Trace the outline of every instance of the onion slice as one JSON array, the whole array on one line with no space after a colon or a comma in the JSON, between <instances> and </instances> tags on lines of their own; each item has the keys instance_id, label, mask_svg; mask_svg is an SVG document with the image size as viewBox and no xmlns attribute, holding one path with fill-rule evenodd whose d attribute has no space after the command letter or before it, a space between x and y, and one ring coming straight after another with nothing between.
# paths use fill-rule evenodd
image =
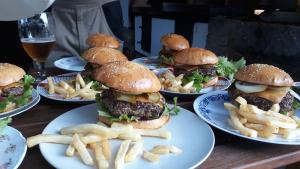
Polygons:
<instances>
[{"instance_id":1,"label":"onion slice","mask_svg":"<svg viewBox=\"0 0 300 169\"><path fill-rule=\"evenodd\" d=\"M268 86L267 85L263 85L248 83L243 82L239 81L236 81L235 83L235 87L239 90L245 93L251 93L260 92L266 90Z\"/></svg>"}]
</instances>

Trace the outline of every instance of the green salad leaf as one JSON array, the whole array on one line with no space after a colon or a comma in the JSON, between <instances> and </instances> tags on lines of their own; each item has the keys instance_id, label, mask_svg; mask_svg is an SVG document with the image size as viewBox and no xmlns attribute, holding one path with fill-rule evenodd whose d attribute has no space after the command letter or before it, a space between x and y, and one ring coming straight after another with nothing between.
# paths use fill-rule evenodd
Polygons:
<instances>
[{"instance_id":1,"label":"green salad leaf","mask_svg":"<svg viewBox=\"0 0 300 169\"><path fill-rule=\"evenodd\" d=\"M164 55L159 55L159 58L158 58L160 62L168 64L174 64L174 60L173 57Z\"/></svg>"},{"instance_id":2,"label":"green salad leaf","mask_svg":"<svg viewBox=\"0 0 300 169\"><path fill-rule=\"evenodd\" d=\"M295 99L294 100L292 104L293 111L294 110L300 109L300 102Z\"/></svg>"},{"instance_id":3,"label":"green salad leaf","mask_svg":"<svg viewBox=\"0 0 300 169\"><path fill-rule=\"evenodd\" d=\"M221 56L223 57L219 57L219 60L216 66L217 72L218 75L221 76L228 77L229 79L233 79L235 73L240 69L246 65L246 62L244 58L239 59L241 60L235 61L231 61L227 59L229 58Z\"/></svg>"},{"instance_id":4,"label":"green salad leaf","mask_svg":"<svg viewBox=\"0 0 300 169\"><path fill-rule=\"evenodd\" d=\"M87 76L83 78L86 84L87 83L88 83L92 81L93 83L91 87L91 89L98 91L103 89L102 86L102 84L100 82L96 81L94 81L91 77Z\"/></svg>"},{"instance_id":5,"label":"green salad leaf","mask_svg":"<svg viewBox=\"0 0 300 169\"><path fill-rule=\"evenodd\" d=\"M178 115L178 114L180 111L179 107L177 105L177 99L179 98L175 97L173 99L173 107L169 107L168 104L165 104L164 110L162 115L167 115L171 114Z\"/></svg>"},{"instance_id":6,"label":"green salad leaf","mask_svg":"<svg viewBox=\"0 0 300 169\"><path fill-rule=\"evenodd\" d=\"M11 117L7 117L9 118L1 119L0 122L0 133L10 122L11 124L12 118Z\"/></svg>"},{"instance_id":7,"label":"green salad leaf","mask_svg":"<svg viewBox=\"0 0 300 169\"><path fill-rule=\"evenodd\" d=\"M203 87L203 83L205 83L209 81L211 77L203 75L197 70L195 71L193 71L191 75L187 76L184 76L182 80L183 85L184 85L192 81L194 81L193 87L195 87L197 92L199 92Z\"/></svg>"}]
</instances>

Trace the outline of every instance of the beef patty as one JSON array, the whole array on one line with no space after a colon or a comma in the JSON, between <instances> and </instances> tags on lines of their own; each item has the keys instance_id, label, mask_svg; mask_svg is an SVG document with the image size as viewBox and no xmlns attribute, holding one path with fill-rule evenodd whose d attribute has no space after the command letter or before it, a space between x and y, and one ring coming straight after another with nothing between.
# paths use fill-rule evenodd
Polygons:
<instances>
[{"instance_id":1,"label":"beef patty","mask_svg":"<svg viewBox=\"0 0 300 169\"><path fill-rule=\"evenodd\" d=\"M212 65L208 66L207 65L203 66L205 65L201 65L199 66L195 69L191 70L187 70L183 68L179 67L180 68L175 68L174 70L174 74L177 76L181 74L185 74L183 75L187 76L191 75L193 71L197 71L197 69L199 73L206 76L212 76L210 77L217 76L216 68Z\"/></svg>"},{"instance_id":2,"label":"beef patty","mask_svg":"<svg viewBox=\"0 0 300 169\"><path fill-rule=\"evenodd\" d=\"M147 120L156 119L160 117L163 111L163 108L162 108L157 104L149 102L141 102L137 101L135 104L123 101L116 100L116 98L113 93L112 90L104 90L102 94L102 101L104 105L107 109L111 115L116 116L124 115L125 114L129 116L133 116L138 117L142 120ZM163 98L163 102L165 101Z\"/></svg>"},{"instance_id":3,"label":"beef patty","mask_svg":"<svg viewBox=\"0 0 300 169\"><path fill-rule=\"evenodd\" d=\"M232 86L228 89L228 93L230 97L234 99L240 96L247 100L248 103L254 105L255 105L259 108L266 111L270 109L274 103L272 101L268 100L267 99L252 95L252 94L243 93L243 92L237 89L236 89L234 85L230 85ZM279 104L280 106L280 112L287 112L292 111L292 105L294 98L290 93L289 91L283 98Z\"/></svg>"}]
</instances>

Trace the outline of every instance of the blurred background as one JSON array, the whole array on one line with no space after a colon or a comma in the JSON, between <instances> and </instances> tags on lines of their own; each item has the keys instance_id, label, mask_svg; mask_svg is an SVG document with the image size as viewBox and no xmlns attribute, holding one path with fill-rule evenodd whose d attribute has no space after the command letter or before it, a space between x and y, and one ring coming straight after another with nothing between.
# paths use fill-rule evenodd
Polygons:
<instances>
[{"instance_id":1,"label":"blurred background","mask_svg":"<svg viewBox=\"0 0 300 169\"><path fill-rule=\"evenodd\" d=\"M286 70L296 81L300 79L300 70L298 66L300 63L300 0L193 0L117 0L103 4L102 6L107 23L115 36L123 42L123 52L131 59L143 56L156 56L161 48L159 40L162 35L173 32L185 36L194 47L203 47L211 50L220 56L226 56L233 59L244 57L248 64L258 62L272 64ZM32 60L28 57L21 44L19 38L17 25L17 21L0 21L0 30L2 34L0 58L2 62L10 62L21 66L27 71L32 67ZM51 7L46 10L51 11Z\"/></svg>"}]
</instances>

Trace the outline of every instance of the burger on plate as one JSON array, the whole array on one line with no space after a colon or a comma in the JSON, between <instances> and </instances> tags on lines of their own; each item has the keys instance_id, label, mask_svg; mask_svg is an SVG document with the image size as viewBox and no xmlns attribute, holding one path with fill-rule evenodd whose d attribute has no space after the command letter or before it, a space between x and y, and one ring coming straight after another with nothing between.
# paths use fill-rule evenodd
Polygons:
<instances>
[{"instance_id":1,"label":"burger on plate","mask_svg":"<svg viewBox=\"0 0 300 169\"><path fill-rule=\"evenodd\" d=\"M114 122L131 123L135 128L152 129L159 128L168 122L169 118L169 115L165 108L165 99L159 92L161 85L156 75L144 66L128 61L120 61L118 62L111 62L94 71L93 78L103 84L109 87L109 90L103 91L101 95L96 95L96 100L99 107L99 120L108 125Z\"/></svg>"},{"instance_id":2,"label":"burger on plate","mask_svg":"<svg viewBox=\"0 0 300 169\"><path fill-rule=\"evenodd\" d=\"M34 79L29 75L26 75L25 71L21 68L15 65L7 63L0 63L0 112L6 112L12 110L16 108L24 105L29 102L32 96L32 84L34 83Z\"/></svg>"},{"instance_id":3,"label":"burger on plate","mask_svg":"<svg viewBox=\"0 0 300 169\"><path fill-rule=\"evenodd\" d=\"M293 106L294 98L290 92L290 87L294 84L293 80L288 73L276 67L270 65L264 64L251 64L239 70L235 75L236 80L233 85L232 84L228 91L230 98L234 99L240 96L247 100L247 103L254 105L261 109L266 111L270 109L273 104L280 104L280 113L285 114L291 114L293 111Z\"/></svg>"},{"instance_id":4,"label":"burger on plate","mask_svg":"<svg viewBox=\"0 0 300 169\"><path fill-rule=\"evenodd\" d=\"M120 44L118 40L112 36L105 34L99 33L98 33L90 35L87 39L86 42L90 47L104 47L118 49L120 46Z\"/></svg>"},{"instance_id":5,"label":"burger on plate","mask_svg":"<svg viewBox=\"0 0 300 169\"><path fill-rule=\"evenodd\" d=\"M86 72L91 73L93 70L98 68L105 64L110 62L121 61L126 61L128 60L126 56L121 52L118 50L110 48L104 47L94 47L87 50L83 53L83 58L87 61L88 61L87 65L85 67Z\"/></svg>"},{"instance_id":6,"label":"burger on plate","mask_svg":"<svg viewBox=\"0 0 300 169\"><path fill-rule=\"evenodd\" d=\"M173 56L180 51L184 49L186 49L190 47L188 40L184 37L180 35L176 34L168 34L161 37L160 42L162 43L163 47L159 53L159 59L161 63L169 65L174 65L174 60Z\"/></svg>"},{"instance_id":7,"label":"burger on plate","mask_svg":"<svg viewBox=\"0 0 300 169\"><path fill-rule=\"evenodd\" d=\"M201 48L189 48L181 51L175 54L174 57L175 66L173 67L174 69L174 74L177 76L181 74L185 75L183 77L182 84L184 85L188 83L192 83L193 87L195 87L197 91L200 91L203 87L207 87L212 86L218 83L218 78L215 66L218 62L218 57L212 52L208 50Z\"/></svg>"}]
</instances>

